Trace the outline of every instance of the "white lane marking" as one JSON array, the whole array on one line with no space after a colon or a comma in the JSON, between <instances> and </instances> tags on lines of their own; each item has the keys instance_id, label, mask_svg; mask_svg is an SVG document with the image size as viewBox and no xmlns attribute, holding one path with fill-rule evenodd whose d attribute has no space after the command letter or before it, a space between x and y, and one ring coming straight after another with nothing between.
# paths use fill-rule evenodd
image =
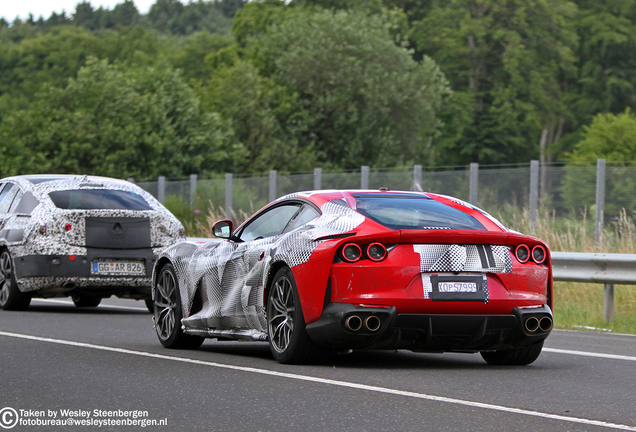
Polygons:
<instances>
[{"instance_id":1,"label":"white lane marking","mask_svg":"<svg viewBox=\"0 0 636 432\"><path fill-rule=\"evenodd\" d=\"M548 348L544 347L542 351L545 352L551 352L555 353L576 355L583 356L601 358L614 359L621 360L636 361L636 357L632 356L618 355L599 353L590 352L573 350L566 350L562 349Z\"/></svg>"},{"instance_id":2,"label":"white lane marking","mask_svg":"<svg viewBox=\"0 0 636 432\"><path fill-rule=\"evenodd\" d=\"M99 308L120 309L124 310L147 311L149 310L143 306L143 308L139 307L124 306L114 305L102 304L97 307ZM73 302L69 300L47 299L32 299L32 301L38 301L48 303L54 303L74 306Z\"/></svg>"},{"instance_id":3,"label":"white lane marking","mask_svg":"<svg viewBox=\"0 0 636 432\"><path fill-rule=\"evenodd\" d=\"M548 419L628 431L636 431L636 426L631 426L595 420L579 418L490 404L413 392L335 380L248 367L177 357L152 353L71 341L0 331L0 336L4 336L36 341L54 343L58 344L146 357L232 370L317 383L368 391L446 403L484 409L531 416Z\"/></svg>"}]
</instances>

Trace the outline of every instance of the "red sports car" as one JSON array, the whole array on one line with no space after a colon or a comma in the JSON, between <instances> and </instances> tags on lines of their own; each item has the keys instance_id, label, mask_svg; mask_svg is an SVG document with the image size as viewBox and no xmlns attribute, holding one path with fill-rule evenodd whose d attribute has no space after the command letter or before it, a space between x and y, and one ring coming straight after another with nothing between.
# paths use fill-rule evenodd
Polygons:
<instances>
[{"instance_id":1,"label":"red sports car","mask_svg":"<svg viewBox=\"0 0 636 432\"><path fill-rule=\"evenodd\" d=\"M552 328L552 276L549 251L544 241L509 230L481 209L458 199L431 193L366 190L330 190L295 193L273 201L234 230L231 220L217 221L212 230L217 239L203 245L185 241L168 248L157 261L153 274L154 322L159 341L167 348L198 348L205 338L268 341L274 358L283 363L311 362L323 349L406 349L421 352L479 352L489 364L506 365L530 364L537 359Z\"/></svg>"}]
</instances>

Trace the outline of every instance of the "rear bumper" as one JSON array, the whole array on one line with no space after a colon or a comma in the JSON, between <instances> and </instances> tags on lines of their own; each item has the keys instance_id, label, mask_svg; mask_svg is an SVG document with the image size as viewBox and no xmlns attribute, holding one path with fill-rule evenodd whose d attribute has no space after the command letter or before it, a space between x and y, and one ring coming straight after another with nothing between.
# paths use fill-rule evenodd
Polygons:
<instances>
[{"instance_id":1,"label":"rear bumper","mask_svg":"<svg viewBox=\"0 0 636 432\"><path fill-rule=\"evenodd\" d=\"M59 294L73 290L77 291L101 293L107 295L130 291L137 297L139 293L149 296L150 292L152 269L157 257L153 250L149 249L118 250L100 249L88 249L85 255L31 255L15 257L14 262L15 273L19 288L22 292L41 291L45 294ZM91 273L92 262L101 259L128 260L139 260L143 262L145 267L145 274L137 276L125 275L96 275Z\"/></svg>"},{"instance_id":2,"label":"rear bumper","mask_svg":"<svg viewBox=\"0 0 636 432\"><path fill-rule=\"evenodd\" d=\"M552 327L552 314L549 307L515 309L508 315L460 315L438 314L397 314L396 308L357 307L351 304L339 303L331 303L324 310L319 320L307 325L308 335L318 344L338 349L405 349L428 352L461 351L482 351L512 349L532 344L544 340L550 334Z\"/></svg>"}]
</instances>

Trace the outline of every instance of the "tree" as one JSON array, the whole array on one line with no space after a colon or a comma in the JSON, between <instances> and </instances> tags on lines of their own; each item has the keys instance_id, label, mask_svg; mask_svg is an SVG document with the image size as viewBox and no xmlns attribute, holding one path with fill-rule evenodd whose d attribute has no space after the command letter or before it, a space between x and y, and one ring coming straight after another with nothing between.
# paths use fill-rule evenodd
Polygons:
<instances>
[{"instance_id":1,"label":"tree","mask_svg":"<svg viewBox=\"0 0 636 432\"><path fill-rule=\"evenodd\" d=\"M636 67L636 2L611 0L602 2L590 0L576 0L579 6L579 15L576 21L580 42L577 55L580 72L579 78L580 96L575 108L582 124L588 124L596 113L601 112L622 113L628 106L636 110L636 78L632 72Z\"/></svg>"},{"instance_id":2,"label":"tree","mask_svg":"<svg viewBox=\"0 0 636 432\"><path fill-rule=\"evenodd\" d=\"M549 162L568 122L572 123L571 102L574 96L576 69L574 53L577 43L575 29L576 5L567 0L452 0L432 8L422 21L414 23L411 36L419 52L430 55L439 62L442 69L447 75L458 97L444 117L461 119L451 123L437 143L443 151L441 163L462 164L470 162L493 163L507 163L524 161L532 157L540 157L544 162Z\"/></svg>"},{"instance_id":3,"label":"tree","mask_svg":"<svg viewBox=\"0 0 636 432\"><path fill-rule=\"evenodd\" d=\"M437 133L440 123L437 116L443 100L449 93L445 78L432 59L425 56L420 64L414 61L409 50L395 44L386 18L380 14L370 15L356 11L318 11L303 9L270 27L258 41L264 56L274 65L273 77L278 83L288 86L298 94L308 122L307 130L300 138L301 145L313 145L320 161L347 168L381 162L383 166L431 162L430 140Z\"/></svg>"},{"instance_id":4,"label":"tree","mask_svg":"<svg viewBox=\"0 0 636 432\"><path fill-rule=\"evenodd\" d=\"M315 156L312 147L300 147L299 136L306 121L304 117L305 113L298 105L297 95L284 86L277 84L271 79L260 76L257 70L252 64L238 60L232 66L216 70L207 86L201 90L202 106L209 111L218 112L225 118L231 120L237 139L249 152L245 171L262 172L272 169L287 171L309 170L315 166Z\"/></svg>"},{"instance_id":5,"label":"tree","mask_svg":"<svg viewBox=\"0 0 636 432\"><path fill-rule=\"evenodd\" d=\"M633 176L625 167L635 166L636 157L636 117L629 108L619 114L604 113L596 115L590 125L583 127L583 139L577 143L573 151L567 156L570 166L566 173L562 188L563 197L566 205L572 208L591 207L595 202L595 169L580 172L576 169L577 163L588 162L594 163L599 159L605 159L612 162L612 166L607 169L606 194L606 214L614 216L618 216L619 211L624 208L630 211L636 210L636 199L633 192L636 186Z\"/></svg>"},{"instance_id":6,"label":"tree","mask_svg":"<svg viewBox=\"0 0 636 432\"><path fill-rule=\"evenodd\" d=\"M88 173L107 176L147 178L159 175L182 176L192 173L202 174L232 169L235 159L240 160L243 154L240 146L233 143L231 127L217 115L202 113L192 91L183 81L179 74L166 65L155 68L132 69L124 71L103 61L91 59L65 87L47 86L27 109L14 112L7 116L0 126L2 165L2 176L26 170L55 173Z\"/></svg>"}]
</instances>

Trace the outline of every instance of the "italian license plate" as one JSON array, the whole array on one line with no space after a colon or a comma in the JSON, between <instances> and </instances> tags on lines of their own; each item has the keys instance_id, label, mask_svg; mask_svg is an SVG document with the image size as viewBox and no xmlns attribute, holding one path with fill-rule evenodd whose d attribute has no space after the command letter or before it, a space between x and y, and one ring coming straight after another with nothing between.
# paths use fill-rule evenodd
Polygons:
<instances>
[{"instance_id":1,"label":"italian license plate","mask_svg":"<svg viewBox=\"0 0 636 432\"><path fill-rule=\"evenodd\" d=\"M145 276L146 271L144 263L140 261L108 260L92 261L91 274L98 275L115 275L138 276Z\"/></svg>"},{"instance_id":2,"label":"italian license plate","mask_svg":"<svg viewBox=\"0 0 636 432\"><path fill-rule=\"evenodd\" d=\"M432 290L430 294L431 301L471 301L488 302L488 297L487 277L481 275L473 276L449 275L434 275L430 277Z\"/></svg>"},{"instance_id":3,"label":"italian license plate","mask_svg":"<svg viewBox=\"0 0 636 432\"><path fill-rule=\"evenodd\" d=\"M473 282L461 282L455 281L443 282L439 281L438 284L438 291L441 293L474 293L478 291L477 287L477 283Z\"/></svg>"}]
</instances>

